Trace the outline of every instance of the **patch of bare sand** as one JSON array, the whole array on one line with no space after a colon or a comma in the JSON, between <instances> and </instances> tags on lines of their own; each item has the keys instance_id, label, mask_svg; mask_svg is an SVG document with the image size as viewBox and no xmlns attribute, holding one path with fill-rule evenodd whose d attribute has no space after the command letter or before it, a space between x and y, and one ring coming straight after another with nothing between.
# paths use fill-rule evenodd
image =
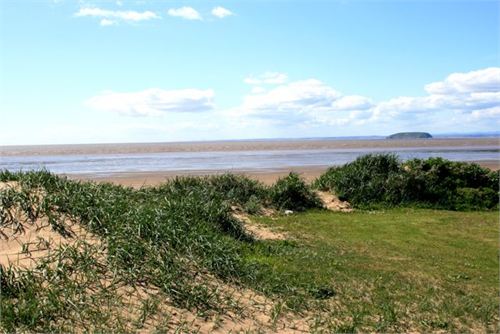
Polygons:
<instances>
[{"instance_id":1,"label":"patch of bare sand","mask_svg":"<svg viewBox=\"0 0 500 334\"><path fill-rule=\"evenodd\" d=\"M8 181L10 182L0 182L0 191L5 190L11 189L15 189L15 190L19 189L19 185L18 182L12 181Z\"/></svg>"},{"instance_id":2,"label":"patch of bare sand","mask_svg":"<svg viewBox=\"0 0 500 334\"><path fill-rule=\"evenodd\" d=\"M47 218L43 217L33 222L25 223L17 233L12 227L0 227L3 236L0 236L0 265L7 266L11 265L24 268L31 268L35 266L37 261L48 256L61 246L68 245L74 245L80 240L90 243L98 242L97 238L88 232L80 225L67 220L64 225L65 231L65 235L63 235L53 229Z\"/></svg>"},{"instance_id":3,"label":"patch of bare sand","mask_svg":"<svg viewBox=\"0 0 500 334\"><path fill-rule=\"evenodd\" d=\"M31 268L35 265L37 260L47 257L57 248L62 245L73 245L79 240L84 240L93 243L97 242L98 238L87 231L79 224L66 217L61 216L58 220L59 228L60 232L55 230L47 217L39 216L31 219L27 216L25 211L21 209L20 205L15 205L7 209L3 208L2 219L0 223L0 265L7 266L11 265L22 268ZM0 191L5 191L11 189L18 192L22 190L20 186L17 182L0 182ZM31 193L35 205L39 205L45 195L44 192L38 189L33 189ZM36 207L32 209L36 212Z\"/></svg>"},{"instance_id":4,"label":"patch of bare sand","mask_svg":"<svg viewBox=\"0 0 500 334\"><path fill-rule=\"evenodd\" d=\"M211 287L230 299L226 300L231 304L224 313L213 312L202 316L191 311L174 307L168 303L160 304L156 313L147 319L141 327L140 332L146 332L168 330L177 330L200 333L240 333L244 332L303 333L309 333L309 326L306 320L299 316L290 312L284 311L275 318L271 316L278 303L254 291L222 282L211 276L207 276L202 279L215 285ZM139 309L139 305L152 295L142 292L132 294L132 303L137 303L135 310ZM160 293L155 297L162 297ZM138 300L138 296L143 299Z\"/></svg>"},{"instance_id":5,"label":"patch of bare sand","mask_svg":"<svg viewBox=\"0 0 500 334\"><path fill-rule=\"evenodd\" d=\"M242 212L240 208L236 207L232 207L233 213L232 212L233 217L237 219L243 223L245 230L258 239L263 240L283 240L287 239L286 234L271 229L261 224L256 223L250 219L249 215L244 212ZM265 216L272 216L276 214L274 210L267 208L261 210L261 214Z\"/></svg>"},{"instance_id":6,"label":"patch of bare sand","mask_svg":"<svg viewBox=\"0 0 500 334\"><path fill-rule=\"evenodd\" d=\"M341 201L338 197L329 192L319 191L316 192L318 196L323 203L324 207L329 210L333 211L348 212L352 212L353 210L349 202L345 201Z\"/></svg>"}]
</instances>

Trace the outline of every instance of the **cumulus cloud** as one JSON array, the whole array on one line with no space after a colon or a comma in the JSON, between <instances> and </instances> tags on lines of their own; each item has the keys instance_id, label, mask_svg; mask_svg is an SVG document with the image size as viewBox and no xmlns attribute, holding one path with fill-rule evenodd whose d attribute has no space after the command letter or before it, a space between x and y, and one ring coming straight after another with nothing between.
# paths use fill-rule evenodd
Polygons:
<instances>
[{"instance_id":1,"label":"cumulus cloud","mask_svg":"<svg viewBox=\"0 0 500 334\"><path fill-rule=\"evenodd\" d=\"M178 17L189 20L202 20L202 16L201 15L198 11L191 7L183 6L185 7L176 8L172 8L168 10L167 14L174 17Z\"/></svg>"},{"instance_id":2,"label":"cumulus cloud","mask_svg":"<svg viewBox=\"0 0 500 334\"><path fill-rule=\"evenodd\" d=\"M126 93L108 92L93 97L86 101L86 105L97 110L109 111L132 116L158 116L167 113L174 112L178 113L195 112L205 112L213 110L214 106L213 100L214 96L213 90L186 89L177 90L148 89L143 91Z\"/></svg>"},{"instance_id":3,"label":"cumulus cloud","mask_svg":"<svg viewBox=\"0 0 500 334\"><path fill-rule=\"evenodd\" d=\"M273 72L266 72L262 74L257 76L250 76L244 79L244 82L251 85L272 84L281 84L285 83L288 79L287 75L283 73Z\"/></svg>"},{"instance_id":4,"label":"cumulus cloud","mask_svg":"<svg viewBox=\"0 0 500 334\"><path fill-rule=\"evenodd\" d=\"M344 124L351 121L360 121L370 117L373 104L370 99L361 96L351 95L344 95L317 79L307 79L277 86L269 90L252 89L252 93L244 97L243 102L239 107L232 110L233 116L242 117L248 117L267 120L274 124L290 124L297 123L310 125L319 124Z\"/></svg>"},{"instance_id":5,"label":"cumulus cloud","mask_svg":"<svg viewBox=\"0 0 500 334\"><path fill-rule=\"evenodd\" d=\"M379 104L374 112L375 117L381 117L388 116L393 117L410 118L417 114L424 114L434 112L440 112L451 111L459 114L472 115L476 118L489 118L497 115L495 110L499 109L500 103L500 68L487 68L485 69L462 73L454 73L450 75L443 81L431 83L425 86L425 90L428 94L427 96L415 97L399 97L384 101Z\"/></svg>"},{"instance_id":6,"label":"cumulus cloud","mask_svg":"<svg viewBox=\"0 0 500 334\"><path fill-rule=\"evenodd\" d=\"M234 15L231 11L223 7L219 6L218 7L214 7L211 12L213 16L215 16L219 18L224 18L229 16Z\"/></svg>"},{"instance_id":7,"label":"cumulus cloud","mask_svg":"<svg viewBox=\"0 0 500 334\"><path fill-rule=\"evenodd\" d=\"M135 11L120 11L107 10L95 7L85 7L80 9L74 16L81 17L88 17L101 18L100 25L111 25L119 21L132 22L136 22L143 21L160 18L157 14L151 11L145 11L141 12Z\"/></svg>"},{"instance_id":8,"label":"cumulus cloud","mask_svg":"<svg viewBox=\"0 0 500 334\"><path fill-rule=\"evenodd\" d=\"M248 125L247 128L262 128L278 130L291 126L299 128L308 127L327 128L331 126L354 126L358 125L389 128L399 125L403 127L420 125L424 128L445 128L447 124L495 124L500 124L500 76L493 75L500 69L492 68L478 71L452 74L440 81L424 86L428 94L421 96L399 96L381 101L375 101L369 97L352 94L345 94L317 79L311 79L288 82L286 75L274 72L269 72L257 77L247 78L251 86L239 105L225 110L215 109L213 101L215 93L211 90L199 90L195 89L177 90L151 89L139 92L129 93L107 92L89 99L86 105L99 110L107 110L129 115L153 116L171 112L183 113L190 120L189 112L203 112L226 124Z\"/></svg>"},{"instance_id":9,"label":"cumulus cloud","mask_svg":"<svg viewBox=\"0 0 500 334\"><path fill-rule=\"evenodd\" d=\"M442 81L429 84L423 87L428 94L423 96L401 96L379 102L375 102L368 97L357 95L344 95L335 89L316 79L297 81L286 84L278 84L286 81L286 76L278 73L269 72L257 77L251 77L244 79L246 83L254 85L272 83L278 85L269 90L265 90L259 86L255 86L248 95L244 97L242 104L236 108L232 109L232 113L244 117L267 119L271 122L281 121L296 122L310 124L338 125L401 121L406 122L424 121L436 117L451 117L455 119L469 120L496 119L499 123L500 109L500 68L489 68L476 71L461 73L453 73Z\"/></svg>"},{"instance_id":10,"label":"cumulus cloud","mask_svg":"<svg viewBox=\"0 0 500 334\"><path fill-rule=\"evenodd\" d=\"M491 67L485 69L463 73L454 73L448 76L444 81L431 83L425 86L425 91L432 95L467 94L478 92L500 92L500 68Z\"/></svg>"}]
</instances>

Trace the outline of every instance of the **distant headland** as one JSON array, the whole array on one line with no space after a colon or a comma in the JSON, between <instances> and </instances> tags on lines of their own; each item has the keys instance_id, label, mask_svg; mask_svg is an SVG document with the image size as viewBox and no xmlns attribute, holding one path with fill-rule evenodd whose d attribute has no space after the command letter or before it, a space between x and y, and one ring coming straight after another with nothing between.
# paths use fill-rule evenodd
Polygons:
<instances>
[{"instance_id":1,"label":"distant headland","mask_svg":"<svg viewBox=\"0 0 500 334\"><path fill-rule=\"evenodd\" d=\"M388 139L422 139L433 138L432 135L426 132L402 132L400 133L396 133L391 135L386 138Z\"/></svg>"}]
</instances>

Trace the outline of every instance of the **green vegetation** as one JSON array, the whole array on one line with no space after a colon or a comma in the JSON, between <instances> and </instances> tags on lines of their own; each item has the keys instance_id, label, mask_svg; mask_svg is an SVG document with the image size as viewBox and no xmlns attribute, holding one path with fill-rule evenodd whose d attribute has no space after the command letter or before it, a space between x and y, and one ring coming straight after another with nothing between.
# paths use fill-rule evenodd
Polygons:
<instances>
[{"instance_id":1,"label":"green vegetation","mask_svg":"<svg viewBox=\"0 0 500 334\"><path fill-rule=\"evenodd\" d=\"M428 133L424 132L403 132L399 133L393 134L387 137L387 139L424 139L433 138L431 137L433 136Z\"/></svg>"},{"instance_id":2,"label":"green vegetation","mask_svg":"<svg viewBox=\"0 0 500 334\"><path fill-rule=\"evenodd\" d=\"M335 213L320 209L321 203L309 185L292 173L269 187L244 177L230 174L210 177L176 178L159 186L135 189L115 185L72 181L43 171L22 173L2 171L0 182L15 182L15 186L0 189L0 238L8 238L7 231L20 235L31 226L46 225L59 234L74 239L73 243L62 244L28 268L0 266L0 327L3 331L64 332L76 330L133 332L144 328L160 330L172 329L172 313L187 309L201 319L219 319L220 315L245 315L244 290L269 298L269 328L273 330L281 319L303 318L311 332L325 332L438 330L461 331L498 331L498 297L497 217L495 212L456 212L421 209L400 209ZM396 192L393 183L405 186L409 179L430 205L443 206L449 202L435 202L446 188L453 203L475 208L486 207L484 199L498 195L498 173L489 173L474 165L466 166L437 159L428 161L416 160L402 164L394 156L368 156L344 167L330 169L315 185L325 189L345 189L340 195L359 207L364 203L379 203L378 195L391 204L414 203L398 199L409 190ZM256 214L269 207L280 210L309 211L291 216L249 217L253 221L288 235L287 240L260 240L253 237L233 214L235 210ZM71 226L77 224L96 237L79 239ZM176 321L173 329L183 332L193 330L191 322Z\"/></svg>"},{"instance_id":3,"label":"green vegetation","mask_svg":"<svg viewBox=\"0 0 500 334\"><path fill-rule=\"evenodd\" d=\"M352 162L340 167L332 167L314 183L318 188L335 192L343 200L347 200L357 208L379 206L417 206L456 210L474 210L498 208L499 172L492 172L473 163L452 162L441 158L415 159L404 162L400 162L397 156L389 154L363 156Z\"/></svg>"},{"instance_id":4,"label":"green vegetation","mask_svg":"<svg viewBox=\"0 0 500 334\"><path fill-rule=\"evenodd\" d=\"M312 208L318 208L322 206L321 202L318 197L302 179L295 173L291 173L286 177L280 178L272 188L271 186L270 193L271 203L279 209L286 210L286 209L290 210L303 211Z\"/></svg>"},{"instance_id":5,"label":"green vegetation","mask_svg":"<svg viewBox=\"0 0 500 334\"><path fill-rule=\"evenodd\" d=\"M82 313L90 318L79 320L85 324L96 324L93 311L98 301L93 299L82 301L89 289L104 293L101 302L105 302L110 294L107 288L93 286L96 276L104 275L103 268L108 271L114 286L146 286L158 289L167 296L173 305L202 313L211 311L224 312L230 304L218 290L216 280L251 287L266 294L289 293L298 296L310 293L302 288L282 284L284 278L274 276L273 280L258 280L273 271L266 266L246 260L242 255L260 250L263 245L245 232L241 223L231 215L231 205L250 207L266 203L274 205L272 194L292 193L299 206L310 205L308 199L301 199L303 182L294 175L280 181L278 191L242 177L230 175L202 178L177 178L160 186L136 190L115 185L75 182L43 172L16 173L2 172L0 181L17 181L20 189L10 189L0 192L1 228L9 227L20 232L28 225L45 216L53 229L63 235L70 235L66 220L77 222L99 237L105 244L106 258L98 261L90 255L100 253L91 245L69 246L58 251L57 268L51 268L54 258L43 260L32 270L19 272L13 268L2 268L2 315L2 325L8 332L18 329L40 331L68 330L64 318L82 317ZM278 195L276 206L283 206ZM82 277L81 281L73 280L74 275ZM17 217L14 212L21 212L24 218ZM110 328L115 325L101 319ZM50 275L56 275L58 280L49 279ZM78 304L78 311L72 306ZM293 201L286 204L294 206Z\"/></svg>"},{"instance_id":6,"label":"green vegetation","mask_svg":"<svg viewBox=\"0 0 500 334\"><path fill-rule=\"evenodd\" d=\"M300 246L289 249L282 258L274 255L260 256L259 262L272 264L275 271L290 275L290 283L309 282L313 276L318 286L329 287L334 296L318 320L333 332L404 332L415 331L428 332L442 330L449 332L499 332L498 311L499 305L498 212L459 212L424 209L401 208L378 211L358 211L350 213L315 211L274 219L262 217L257 221L267 226L286 231Z\"/></svg>"}]
</instances>

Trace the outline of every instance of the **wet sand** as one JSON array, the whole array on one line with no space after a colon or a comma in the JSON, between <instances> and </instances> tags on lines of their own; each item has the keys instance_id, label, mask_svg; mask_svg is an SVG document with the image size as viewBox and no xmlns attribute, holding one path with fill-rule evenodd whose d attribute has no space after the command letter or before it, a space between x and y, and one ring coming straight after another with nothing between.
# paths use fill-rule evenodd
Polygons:
<instances>
[{"instance_id":1,"label":"wet sand","mask_svg":"<svg viewBox=\"0 0 500 334\"><path fill-rule=\"evenodd\" d=\"M346 149L393 148L432 147L462 147L495 146L500 147L500 138L434 138L432 139L404 140L396 140L378 139L374 140L354 139L310 139L256 140L227 141L183 142L161 143L140 143L57 145L25 146L0 146L0 156L58 155L113 154L131 154L175 152L212 152L294 150Z\"/></svg>"}]
</instances>

